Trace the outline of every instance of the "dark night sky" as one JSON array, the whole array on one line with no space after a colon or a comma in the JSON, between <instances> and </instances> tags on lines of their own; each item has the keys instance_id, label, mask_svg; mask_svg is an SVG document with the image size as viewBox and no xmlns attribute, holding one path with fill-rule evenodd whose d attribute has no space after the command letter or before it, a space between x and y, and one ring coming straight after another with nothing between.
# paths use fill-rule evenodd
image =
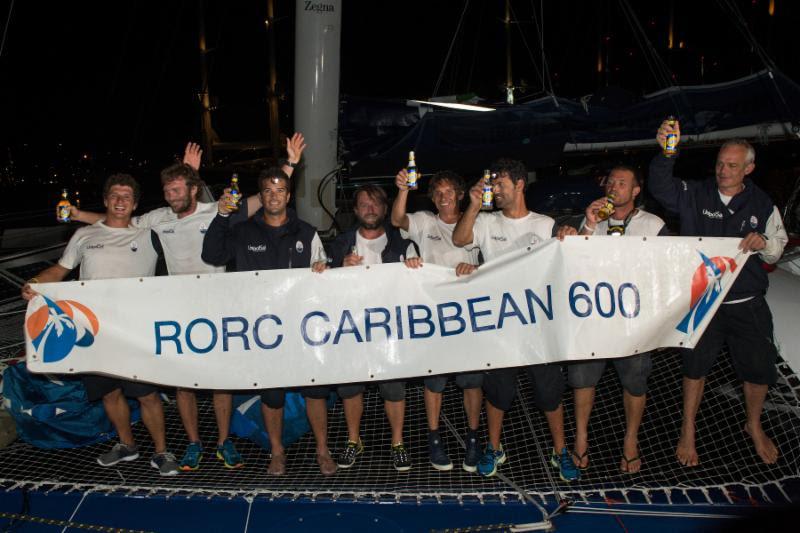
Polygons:
<instances>
[{"instance_id":1,"label":"dark night sky","mask_svg":"<svg viewBox=\"0 0 800 533\"><path fill-rule=\"evenodd\" d=\"M16 1L0 65L3 109L0 162L7 151L25 143L43 150L59 141L77 152L127 151L142 156L177 153L185 139L199 140L199 110L197 92L200 85L196 1L156 2L52 2ZM461 1L438 2L411 0L391 4L346 0L343 9L341 93L365 96L425 98L431 94L464 5ZM556 94L577 98L608 82L640 95L659 88L646 66L617 0L581 1L544 2L545 47ZM208 43L212 49L210 86L220 105L214 123L224 140L251 140L266 136L267 37L265 28L266 2L205 1ZM675 1L675 43L684 40L684 50L666 51L670 2L632 2L639 20L663 58L672 66L680 83L700 83L699 55L705 55L705 83L734 79L761 67L716 1ZM472 0L439 94L473 91L492 100L500 99L504 74L503 2ZM800 16L798 1L776 0L776 16L767 16L769 0L738 0L738 4L756 36L783 71L798 81L796 29ZM294 1L276 0L279 90L283 91L281 130L291 132L291 94L293 78ZM512 2L519 24L513 33L515 82L526 81L534 94L542 85L519 31L523 31L538 65L540 53L531 7L539 2L516 0ZM596 73L598 44L606 36L611 72L606 79ZM0 3L0 22L5 23L9 2Z\"/></svg>"}]
</instances>

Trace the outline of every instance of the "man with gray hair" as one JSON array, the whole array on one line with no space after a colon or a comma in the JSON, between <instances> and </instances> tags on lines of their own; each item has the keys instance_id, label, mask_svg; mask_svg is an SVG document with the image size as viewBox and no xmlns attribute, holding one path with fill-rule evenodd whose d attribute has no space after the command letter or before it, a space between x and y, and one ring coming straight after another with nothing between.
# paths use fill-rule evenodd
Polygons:
<instances>
[{"instance_id":1,"label":"man with gray hair","mask_svg":"<svg viewBox=\"0 0 800 533\"><path fill-rule=\"evenodd\" d=\"M751 437L756 452L765 464L775 464L779 455L778 449L762 428L761 415L768 388L777 380L776 363L777 351L773 341L772 317L764 297L768 286L767 274L763 267L764 263L774 264L780 257L788 239L778 210L770 198L748 178L755 168L755 150L746 140L731 140L722 145L717 156L715 178L702 181L686 181L672 176L676 158L658 154L650 164L649 191L667 210L680 214L680 235L693 236L736 237L742 239L738 247L745 252L754 252L741 267L741 272L701 338L693 350L683 350L683 420L676 455L682 465L692 467L699 464L695 438L695 419L702 398L705 379L723 345L727 344L736 373L743 383L746 412L745 432ZM681 135L679 125L664 121L658 130L657 141L664 147L667 134Z\"/></svg>"}]
</instances>

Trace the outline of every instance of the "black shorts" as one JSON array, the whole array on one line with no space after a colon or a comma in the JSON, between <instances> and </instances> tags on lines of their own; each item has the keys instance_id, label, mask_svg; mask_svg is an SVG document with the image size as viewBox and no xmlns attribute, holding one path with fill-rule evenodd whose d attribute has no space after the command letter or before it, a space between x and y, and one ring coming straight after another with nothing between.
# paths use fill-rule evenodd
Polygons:
<instances>
[{"instance_id":1,"label":"black shorts","mask_svg":"<svg viewBox=\"0 0 800 533\"><path fill-rule=\"evenodd\" d=\"M533 365L524 367L533 387L533 401L537 408L546 412L554 411L561 404L565 383L560 363ZM505 368L486 372L484 376L483 388L486 399L495 407L506 412L510 409L516 394L517 373L520 368Z\"/></svg>"},{"instance_id":2,"label":"black shorts","mask_svg":"<svg viewBox=\"0 0 800 533\"><path fill-rule=\"evenodd\" d=\"M773 385L777 379L777 350L773 340L773 327L772 316L765 299L760 295L748 301L734 304L722 304L694 349L683 351L683 375L691 379L700 379L707 375L724 345L727 344L737 376L743 381L755 384Z\"/></svg>"},{"instance_id":3,"label":"black shorts","mask_svg":"<svg viewBox=\"0 0 800 533\"><path fill-rule=\"evenodd\" d=\"M132 398L140 398L159 391L157 386L149 383L137 382L95 374L82 375L82 381L86 390L88 401L94 401L99 400L108 394L120 388L124 396Z\"/></svg>"},{"instance_id":4,"label":"black shorts","mask_svg":"<svg viewBox=\"0 0 800 533\"><path fill-rule=\"evenodd\" d=\"M288 389L278 388L273 389L265 389L260 392L262 403L272 409L280 409L284 407L285 403L285 396ZM296 390L301 393L303 398L310 399L327 399L330 392L330 387L326 386L314 386L310 387L303 387Z\"/></svg>"}]
</instances>

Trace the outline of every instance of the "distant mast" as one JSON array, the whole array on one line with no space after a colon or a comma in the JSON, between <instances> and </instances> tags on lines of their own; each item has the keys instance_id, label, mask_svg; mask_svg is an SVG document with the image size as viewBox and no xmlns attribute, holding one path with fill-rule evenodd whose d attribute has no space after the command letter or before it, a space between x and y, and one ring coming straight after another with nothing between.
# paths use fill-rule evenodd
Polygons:
<instances>
[{"instance_id":1,"label":"distant mast","mask_svg":"<svg viewBox=\"0 0 800 533\"><path fill-rule=\"evenodd\" d=\"M303 133L308 146L303 155L303 164L295 171L297 187L295 193L298 216L323 231L331 225L332 220L324 211L317 197L317 190L322 179L337 167L340 60L341 16L342 0L302 0L296 2L295 65L295 99L294 104L295 130ZM330 213L335 211L335 187L330 186L325 189L322 200Z\"/></svg>"}]
</instances>

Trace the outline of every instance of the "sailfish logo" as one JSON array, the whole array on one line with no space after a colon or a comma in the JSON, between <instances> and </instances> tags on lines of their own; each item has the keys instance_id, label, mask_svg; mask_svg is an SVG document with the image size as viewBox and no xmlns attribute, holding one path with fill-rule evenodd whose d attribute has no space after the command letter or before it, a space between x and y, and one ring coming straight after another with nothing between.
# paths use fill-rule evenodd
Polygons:
<instances>
[{"instance_id":1,"label":"sailfish logo","mask_svg":"<svg viewBox=\"0 0 800 533\"><path fill-rule=\"evenodd\" d=\"M94 312L84 305L78 302L70 300L54 301L44 296L45 304L28 315L25 324L26 329L37 355L46 363L59 361L67 357L75 346L86 347L92 345L99 330L99 322Z\"/></svg>"},{"instance_id":2,"label":"sailfish logo","mask_svg":"<svg viewBox=\"0 0 800 533\"><path fill-rule=\"evenodd\" d=\"M681 321L676 328L683 333L688 333L695 330L713 306L722 291L721 277L728 270L733 273L737 267L735 260L729 257L716 257L710 258L698 251L703 263L697 267L692 279L691 294L691 302L689 311Z\"/></svg>"}]
</instances>

